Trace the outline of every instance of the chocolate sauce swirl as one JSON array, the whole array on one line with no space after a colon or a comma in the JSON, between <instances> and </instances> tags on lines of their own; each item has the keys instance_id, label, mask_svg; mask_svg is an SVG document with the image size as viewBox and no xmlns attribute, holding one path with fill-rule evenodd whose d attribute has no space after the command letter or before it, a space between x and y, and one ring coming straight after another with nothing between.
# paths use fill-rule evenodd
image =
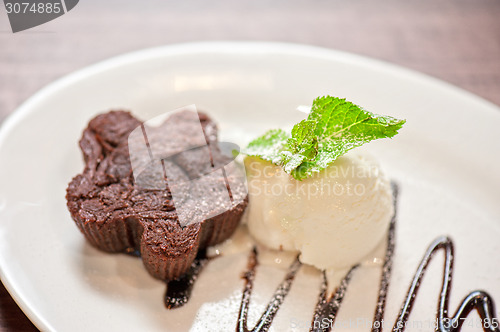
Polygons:
<instances>
[{"instance_id":1,"label":"chocolate sauce swirl","mask_svg":"<svg viewBox=\"0 0 500 332\"><path fill-rule=\"evenodd\" d=\"M372 327L372 332L381 332L382 328L388 289L392 270L393 257L395 248L395 230L398 207L397 203L399 192L399 188L395 182L391 183L393 195L394 214L390 222L387 238L387 243L386 252L382 269L382 274L379 288L379 292Z\"/></svg>"},{"instance_id":2,"label":"chocolate sauce swirl","mask_svg":"<svg viewBox=\"0 0 500 332\"><path fill-rule=\"evenodd\" d=\"M258 265L257 252L256 248L254 247L250 254L247 267L247 271L243 274L242 278L245 280L245 284L242 296L237 325L236 330L238 332L264 332L268 330L275 316L289 291L296 274L301 266L301 264L297 257L290 266L284 279L277 288L268 305L265 311L260 318L253 329L249 330L247 326L248 311L249 307L251 294L253 287L257 265Z\"/></svg>"},{"instance_id":3,"label":"chocolate sauce swirl","mask_svg":"<svg viewBox=\"0 0 500 332\"><path fill-rule=\"evenodd\" d=\"M436 330L442 332L454 332L460 330L466 318L473 310L477 310L481 319L483 330L491 332L500 332L495 312L495 308L493 300L487 292L479 290L469 293L463 300L453 316L448 317L448 307L451 284L453 275L454 245L450 238L443 236L433 241L427 250L415 274L393 328L392 332L403 332L410 314L421 283L429 263L438 251L443 250L445 255L442 286L438 304L437 321ZM289 292L301 264L297 257L290 266L283 280L278 286L266 308L253 329L248 328L248 313L252 291L258 264L258 253L255 246L248 257L247 271L243 273L244 285L236 328L236 332L263 332L268 331L275 316ZM335 291L327 297L328 284L326 274L323 270L319 295L311 323L310 331L317 332L326 332L331 330L334 324L337 313L340 308L352 276L360 265L356 265L349 270ZM395 239L398 193L398 187L393 182L394 215L390 223L387 239L387 244L372 328L372 332L378 332L382 331L388 289L389 287L395 249ZM188 301L195 281L200 272L210 259L203 250L198 256L188 272L182 278L169 282L165 298L165 304L169 309L181 306ZM326 320L329 324L321 324Z\"/></svg>"},{"instance_id":4,"label":"chocolate sauce swirl","mask_svg":"<svg viewBox=\"0 0 500 332\"><path fill-rule=\"evenodd\" d=\"M476 309L481 319L484 331L499 332L498 325L498 321L495 316L495 310L493 300L489 294L484 291L479 290L469 293L464 299L455 313L452 317L447 317L448 309L449 295L453 272L454 249L453 242L447 237L439 237L430 245L418 268L410 287L407 295L393 328L394 332L404 331L405 325L411 312L414 301L427 267L437 251L444 250L445 254L445 260L442 286L438 305L437 324L437 331L448 332L459 331L466 318L472 310Z\"/></svg>"},{"instance_id":5,"label":"chocolate sauce swirl","mask_svg":"<svg viewBox=\"0 0 500 332\"><path fill-rule=\"evenodd\" d=\"M443 281L438 305L437 324L436 331L445 332L454 332L460 330L466 318L473 309L477 310L483 324L483 331L500 332L495 314L494 302L490 295L484 291L474 291L467 295L462 302L453 317L448 317L448 303L453 271L454 246L452 241L447 237L438 237L429 247L416 272L401 309L393 328L393 332L403 332L408 319L421 282L427 267L436 252L440 250L445 250L445 257ZM311 324L310 331L319 332L326 332L331 330L352 276L358 266L354 266L347 273L334 293L327 299L327 281L325 271L322 275L322 282L318 299ZM383 326L383 320L392 267L395 244L395 232L397 209L398 187L393 182L394 215L390 223L387 239L387 246L379 289L378 299L374 315L374 322L372 326L372 332L380 332ZM289 289L300 264L298 260L292 264L286 277L269 303L266 311L252 331L267 331L274 316L284 299ZM238 320L236 332L247 332L247 314L256 266L258 265L257 253L254 249L250 255L248 272L243 276L246 280ZM282 287L286 290L278 300L275 299L276 295ZM321 324L326 320L329 324Z\"/></svg>"},{"instance_id":6,"label":"chocolate sauce swirl","mask_svg":"<svg viewBox=\"0 0 500 332\"><path fill-rule=\"evenodd\" d=\"M212 258L206 256L206 250L201 250L191 265L187 273L186 273L178 279L167 282L167 287L164 299L165 306L169 309L172 309L180 307L187 303L191 295L194 284L197 279L200 272Z\"/></svg>"},{"instance_id":7,"label":"chocolate sauce swirl","mask_svg":"<svg viewBox=\"0 0 500 332\"><path fill-rule=\"evenodd\" d=\"M336 315L341 305L354 270L360 266L358 264L350 269L341 282L340 285L332 296L328 300L327 295L328 282L327 284L326 274L323 270L322 277L322 283L318 300L313 317L310 330L312 332L321 332L328 328L326 325L333 325L335 321ZM328 322L328 324L324 324L324 322Z\"/></svg>"}]
</instances>

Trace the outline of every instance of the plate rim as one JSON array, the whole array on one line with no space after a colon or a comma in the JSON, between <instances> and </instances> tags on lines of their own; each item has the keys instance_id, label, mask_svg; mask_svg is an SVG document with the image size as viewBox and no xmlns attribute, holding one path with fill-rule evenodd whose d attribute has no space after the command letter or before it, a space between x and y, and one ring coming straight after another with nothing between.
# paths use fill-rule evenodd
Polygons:
<instances>
[{"instance_id":1,"label":"plate rim","mask_svg":"<svg viewBox=\"0 0 500 332\"><path fill-rule=\"evenodd\" d=\"M410 80L428 86L432 86L482 105L480 109L474 112L495 114L500 118L500 106L469 91L427 74L382 60L343 51L317 46L303 44L280 42L252 41L207 41L205 42L192 42L166 45L143 49L115 56L98 62L69 73L43 87L19 105L16 110L7 116L0 125L0 148L4 145L7 137L26 118L37 111L36 105L60 90L75 83L111 69L155 59L188 54L193 55L205 53L231 55L257 55L284 54L329 60L344 64L373 69L386 73L389 73L399 79ZM48 322L19 290L19 286L8 274L0 259L0 279L10 295L32 323L40 330L55 330L53 326Z\"/></svg>"}]
</instances>

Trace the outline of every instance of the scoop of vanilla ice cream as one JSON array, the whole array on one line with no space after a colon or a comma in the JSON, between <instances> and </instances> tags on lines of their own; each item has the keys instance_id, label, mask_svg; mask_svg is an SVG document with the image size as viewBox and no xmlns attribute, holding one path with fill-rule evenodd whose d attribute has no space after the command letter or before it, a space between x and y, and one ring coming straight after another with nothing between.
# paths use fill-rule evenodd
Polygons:
<instances>
[{"instance_id":1,"label":"scoop of vanilla ice cream","mask_svg":"<svg viewBox=\"0 0 500 332\"><path fill-rule=\"evenodd\" d=\"M249 200L246 217L249 231L253 237L265 246L275 249L291 250L300 252L300 261L315 266L320 269L350 267L359 262L372 251L381 241L386 233L393 213L392 194L390 183L381 170L377 161L369 155L353 151L340 157L326 169L309 178L300 181L296 180L279 167L256 157L246 157L245 162L248 178Z\"/></svg>"}]
</instances>

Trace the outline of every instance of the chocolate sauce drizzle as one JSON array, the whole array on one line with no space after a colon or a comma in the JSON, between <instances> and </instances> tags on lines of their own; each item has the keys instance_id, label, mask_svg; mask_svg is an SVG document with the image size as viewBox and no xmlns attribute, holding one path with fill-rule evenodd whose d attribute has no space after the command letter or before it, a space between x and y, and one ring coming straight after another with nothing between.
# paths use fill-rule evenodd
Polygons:
<instances>
[{"instance_id":1,"label":"chocolate sauce drizzle","mask_svg":"<svg viewBox=\"0 0 500 332\"><path fill-rule=\"evenodd\" d=\"M437 331L446 332L459 331L466 318L472 310L476 309L481 319L484 331L491 331L500 332L497 325L493 323L495 316L494 302L490 295L484 291L474 291L467 295L462 302L453 317L448 317L448 306L451 283L453 274L454 246L450 238L442 236L434 240L427 250L415 274L397 319L393 327L393 332L403 332L410 314L420 285L425 273L427 267L436 252L442 249L445 251L445 257L443 279L439 300L437 316ZM386 298L392 266L392 259L394 254L396 214L398 191L397 185L393 183L395 214L391 222L387 242L387 249L379 291L379 295L374 320L372 331L380 331L382 326Z\"/></svg>"},{"instance_id":2,"label":"chocolate sauce drizzle","mask_svg":"<svg viewBox=\"0 0 500 332\"><path fill-rule=\"evenodd\" d=\"M197 279L200 272L212 258L206 256L206 250L201 250L196 257L187 273L186 273L178 279L167 282L167 287L164 299L165 306L169 309L172 309L180 307L187 303L191 295L194 284Z\"/></svg>"},{"instance_id":3,"label":"chocolate sauce drizzle","mask_svg":"<svg viewBox=\"0 0 500 332\"><path fill-rule=\"evenodd\" d=\"M379 288L379 292L372 327L372 332L382 332L383 320L387 295L392 269L393 258L395 247L395 230L398 207L397 203L399 192L399 188L396 183L392 183L394 214L390 222L387 239L387 243L386 252L382 269L382 274Z\"/></svg>"},{"instance_id":4,"label":"chocolate sauce drizzle","mask_svg":"<svg viewBox=\"0 0 500 332\"><path fill-rule=\"evenodd\" d=\"M278 310L283 302L289 291L296 274L301 266L298 256L290 266L286 275L281 283L276 290L269 303L265 311L260 318L253 329L249 330L247 326L248 311L249 307L251 294L253 287L257 264L258 266L257 251L255 247L254 247L250 254L247 267L247 270L242 277L245 281L236 330L238 332L264 332L268 330Z\"/></svg>"},{"instance_id":5,"label":"chocolate sauce drizzle","mask_svg":"<svg viewBox=\"0 0 500 332\"><path fill-rule=\"evenodd\" d=\"M495 314L495 308L493 300L489 294L484 291L479 290L469 293L463 300L453 316L448 317L448 304L453 272L454 246L450 238L443 236L433 241L427 250L414 276L403 304L392 330L394 332L400 332L404 330L413 306L419 287L424 276L428 265L438 250L444 250L445 257L443 279L438 306L436 330L442 332L454 332L460 330L467 316L475 309L480 316L484 331L495 332L500 332ZM249 330L247 326L249 306L258 263L258 250L254 247L249 256L247 270L242 277L245 281L236 328L236 332L263 332L268 331L274 318L290 290L295 277L301 266L298 256L289 267L286 275L275 291L264 312L253 329ZM314 332L326 332L331 330L352 276L359 265L356 265L349 270L335 291L327 298L327 291L328 287L326 273L322 273L322 282L310 329ZM390 223L387 239L387 245L379 288L379 292L372 327L372 332L381 332L384 325L384 315L394 256L398 190L397 184L393 184L394 215ZM195 281L203 268L211 258L207 257L205 251L201 251L186 274L179 279L168 282L167 290L165 296L165 306L170 309L180 307L188 301ZM322 324L327 318L328 324Z\"/></svg>"},{"instance_id":6,"label":"chocolate sauce drizzle","mask_svg":"<svg viewBox=\"0 0 500 332\"><path fill-rule=\"evenodd\" d=\"M495 311L493 301L489 294L483 291L474 291L467 295L462 302L453 317L447 317L448 309L449 294L453 271L454 248L453 243L448 237L439 237L430 245L418 268L408 292L407 296L401 309L398 318L394 324L393 331L403 331L409 316L422 279L425 273L426 268L436 252L443 249L445 253L445 258L443 280L438 308L437 323L438 323L437 330L445 332L459 331L466 318L472 310L476 309L481 319L484 331L500 331L494 322L499 322L495 319Z\"/></svg>"},{"instance_id":7,"label":"chocolate sauce drizzle","mask_svg":"<svg viewBox=\"0 0 500 332\"><path fill-rule=\"evenodd\" d=\"M353 273L360 265L356 265L349 270L332 296L327 300L327 290L328 286L326 274L323 270L322 277L322 282L319 296L311 324L310 332L317 332L324 331L326 328L324 322L328 322L328 325L333 325L335 321L336 315L342 303L344 296Z\"/></svg>"},{"instance_id":8,"label":"chocolate sauce drizzle","mask_svg":"<svg viewBox=\"0 0 500 332\"><path fill-rule=\"evenodd\" d=\"M476 309L480 316L484 331L500 332L497 325L493 300L489 294L483 291L474 291L467 295L462 302L453 317L448 317L448 304L453 268L453 242L447 237L438 237L429 247L416 272L401 309L393 328L393 332L403 332L421 282L429 263L437 251L443 249L445 253L445 258L443 282L439 299L437 319L437 331L444 332L450 332L459 331L466 318L472 310ZM313 316L310 331L330 331L332 327L348 286L350 280L358 265L349 270L334 293L327 300L327 281L325 272L323 272L321 285L318 300ZM387 246L379 289L372 330L378 332L382 330L388 288L392 269L392 265L395 246L395 231L398 193L398 187L393 183L394 202L395 212L390 224L387 239ZM267 331L273 319L290 288L296 273L301 265L297 259L290 267L287 275L276 291L268 305L266 310L259 320L252 332ZM249 256L248 270L244 275L245 282L236 331L241 332L248 332L247 325L248 308L256 269L258 262L255 248ZM328 324L322 324L324 318L328 319Z\"/></svg>"}]
</instances>

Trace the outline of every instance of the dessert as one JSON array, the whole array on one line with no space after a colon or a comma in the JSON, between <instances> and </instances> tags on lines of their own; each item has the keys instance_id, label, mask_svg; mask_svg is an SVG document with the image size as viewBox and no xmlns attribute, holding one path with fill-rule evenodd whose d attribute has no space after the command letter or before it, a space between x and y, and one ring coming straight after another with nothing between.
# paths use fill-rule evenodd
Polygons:
<instances>
[{"instance_id":1,"label":"dessert","mask_svg":"<svg viewBox=\"0 0 500 332\"><path fill-rule=\"evenodd\" d=\"M214 230L203 231L203 225L214 225L219 219L200 216L197 204L203 191L183 192L182 198L187 204L187 215L201 221L183 226L179 212L172 205L176 183L171 184L165 179L178 172L184 180L198 179L201 188L210 187L201 177L211 167L225 164L225 158L218 150L196 149L186 151L182 141L195 141L188 115L182 113L174 118L173 127L179 127L183 133L176 144L159 145L152 149L153 154L167 152L171 157L162 159L169 170L160 175L151 160L141 160L141 154L131 154L131 162L127 158L123 136L129 136L128 146L135 144L130 134L139 122L126 112L113 112L93 119L85 132L81 144L87 166L82 174L75 178L68 189L68 206L79 227L94 245L118 251L140 249L142 256L147 255L151 241L168 242L169 246L161 255L182 251L196 241L188 236L201 237L193 258L175 278L167 277L166 307L172 309L186 304L201 271L208 265L207 274L217 272L224 289L227 285L226 273L233 269L233 264L250 250L247 269L242 273L243 287L240 302L234 295L234 287L228 287L229 298L212 300L214 295L207 291L207 279L201 280L198 291L209 297L202 305L193 297L195 309L206 313L199 325L188 320L183 326L173 324L175 330L209 330L213 315L239 306L239 312L224 319L228 321L226 331L236 327L237 331L268 331L271 327L282 330L284 318L276 316L282 305L295 306L303 303L305 292L288 295L292 288L302 288L305 277L309 285L320 279L319 293L310 295L317 299L315 308L311 302L311 319L300 325L311 331L331 331L335 326L335 320L353 280L373 266L362 258L385 239L385 255L376 264L381 270L380 280L375 278L373 287L378 286L377 300L371 321L360 329L376 331L387 330L384 317L396 245L396 213L398 201L398 185L388 180L373 157L351 149L375 139L394 136L405 121L374 115L342 99L327 96L315 100L310 116L295 126L290 134L280 130L272 130L248 144L245 161L249 183L248 225L242 225L237 234L222 245L206 251L202 248L221 240L214 240ZM393 331L404 331L428 265L438 251L443 249L445 256L440 294L437 300L436 331L459 331L470 311L477 310L483 330L499 332L493 299L484 291L474 291L467 294L452 317L448 305L453 274L454 244L449 237L438 237L430 245L413 277L409 288L393 326ZM229 170L226 185L233 199L242 199L229 209L222 224L229 225L228 237L233 230L234 220L240 218L248 198L240 186ZM281 258L290 257L294 260L281 266L289 266L266 306L262 301L261 281L278 271L267 266L266 257L270 253L275 264L281 264ZM117 240L105 241L110 236L107 224L132 225L119 234L130 232L133 239L125 247ZM201 141L216 142L216 128L207 116L200 115L204 135ZM257 308L251 308L253 296L263 312L259 319ZM145 129L149 137L162 134ZM329 279L332 270L341 278ZM242 244L236 242L241 233L245 239ZM209 275L209 288L213 283L213 275ZM103 234L95 232L100 227L105 230ZM167 265L176 260L167 257ZM165 228L174 230L162 234ZM210 156L210 167L205 161ZM151 232L151 238L142 235ZM267 277L259 280L260 273ZM154 232L149 227L159 227ZM247 227L252 238L246 232Z\"/></svg>"},{"instance_id":2,"label":"dessert","mask_svg":"<svg viewBox=\"0 0 500 332\"><path fill-rule=\"evenodd\" d=\"M204 216L197 216L202 222L191 223L183 227L179 222L170 188L158 189L150 189L136 185L129 157L128 135L136 128L141 126L142 122L125 111L113 111L99 115L90 121L81 138L80 145L85 163L84 170L69 183L66 196L67 206L76 225L92 245L106 252L138 252L148 272L157 279L172 280L180 277L189 270L199 250L223 241L233 233L247 204L245 185L237 175L238 169L227 169L227 180L231 186L232 200L226 212L205 219ZM186 112L178 112L169 118L168 123L179 128L179 140L190 141L192 129L201 124L211 156L216 163L230 162L231 158L223 155L217 146L217 131L215 123L205 114L199 113L198 121L193 122ZM201 186L209 185L203 176L209 173L211 165L201 158L199 148L187 151L180 149L169 153L176 153L173 159L166 162L169 172L185 174L186 178L197 177ZM224 193L213 191L209 197L186 197L187 205L208 204L212 199L218 200ZM160 169L150 167L140 174L150 181L164 183L164 175ZM161 124L158 128L147 128L150 132L160 137L165 131ZM202 199L201 203L193 199Z\"/></svg>"}]
</instances>

